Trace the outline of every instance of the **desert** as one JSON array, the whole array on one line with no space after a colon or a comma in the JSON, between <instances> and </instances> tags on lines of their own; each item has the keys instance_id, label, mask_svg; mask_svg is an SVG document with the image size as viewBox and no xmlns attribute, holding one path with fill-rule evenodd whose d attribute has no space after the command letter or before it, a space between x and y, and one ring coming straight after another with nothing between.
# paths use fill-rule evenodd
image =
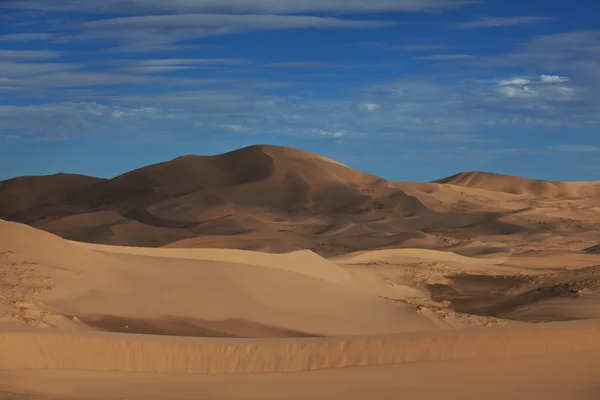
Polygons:
<instances>
[{"instance_id":1,"label":"desert","mask_svg":"<svg viewBox=\"0 0 600 400\"><path fill-rule=\"evenodd\" d=\"M600 33L598 0L561 1L521 0L0 0L0 400L600 400Z\"/></svg>"},{"instance_id":2,"label":"desert","mask_svg":"<svg viewBox=\"0 0 600 400\"><path fill-rule=\"evenodd\" d=\"M279 146L253 146L217 156L188 156L133 171L109 180L66 174L14 178L0 183L0 397L10 399L179 398L233 399L254 398L486 398L592 399L600 396L596 372L600 366L600 263L595 248L600 240L600 182L547 182L480 172L461 174L429 183L394 182L358 171L316 154Z\"/></svg>"}]
</instances>

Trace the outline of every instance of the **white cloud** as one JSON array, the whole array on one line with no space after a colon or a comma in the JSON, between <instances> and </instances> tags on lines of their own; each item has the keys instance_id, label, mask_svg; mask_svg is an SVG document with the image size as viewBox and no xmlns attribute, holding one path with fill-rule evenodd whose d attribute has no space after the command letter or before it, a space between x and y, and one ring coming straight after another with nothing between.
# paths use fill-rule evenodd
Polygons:
<instances>
[{"instance_id":1,"label":"white cloud","mask_svg":"<svg viewBox=\"0 0 600 400\"><path fill-rule=\"evenodd\" d=\"M320 136L330 138L337 139L342 138L345 134L342 132L338 131L334 132L321 129L312 129L312 132Z\"/></svg>"},{"instance_id":2,"label":"white cloud","mask_svg":"<svg viewBox=\"0 0 600 400\"><path fill-rule=\"evenodd\" d=\"M117 119L123 118L122 117L126 114L123 111L119 110L113 110L111 114L112 118Z\"/></svg>"},{"instance_id":3,"label":"white cloud","mask_svg":"<svg viewBox=\"0 0 600 400\"><path fill-rule=\"evenodd\" d=\"M559 79L550 78L552 79L541 79L536 81L532 81L524 78L516 78L508 80L502 80L499 84L498 92L504 96L514 98L529 98L536 97L543 98L547 100L562 101L571 100L575 97L576 91L574 88L560 85L546 85L549 83L560 83L569 81L565 78ZM543 77L548 75L540 75ZM556 78L561 78L557 76Z\"/></svg>"},{"instance_id":4,"label":"white cloud","mask_svg":"<svg viewBox=\"0 0 600 400\"><path fill-rule=\"evenodd\" d=\"M499 92L508 97L529 97L537 95L537 92L526 86L517 87L511 86L504 86L499 89Z\"/></svg>"},{"instance_id":5,"label":"white cloud","mask_svg":"<svg viewBox=\"0 0 600 400\"><path fill-rule=\"evenodd\" d=\"M368 111L375 111L381 108L382 107L378 104L372 103L364 103L360 104L360 108L361 108Z\"/></svg>"},{"instance_id":6,"label":"white cloud","mask_svg":"<svg viewBox=\"0 0 600 400\"><path fill-rule=\"evenodd\" d=\"M544 74L540 75L540 82L545 83L558 83L565 82L569 81L569 78L556 75L547 75Z\"/></svg>"},{"instance_id":7,"label":"white cloud","mask_svg":"<svg viewBox=\"0 0 600 400\"><path fill-rule=\"evenodd\" d=\"M505 80L501 80L500 83L501 86L516 85L525 85L530 83L531 81L527 79L523 78L512 78L514 79Z\"/></svg>"},{"instance_id":8,"label":"white cloud","mask_svg":"<svg viewBox=\"0 0 600 400\"><path fill-rule=\"evenodd\" d=\"M554 83L563 83L570 80L565 77L545 75L541 74L539 80L534 81L524 78L514 78L500 81L498 92L506 97L517 98L530 98L535 96L548 98L552 98L556 100L568 100L573 99L575 92L573 88L565 86L555 85L548 86L545 84Z\"/></svg>"},{"instance_id":9,"label":"white cloud","mask_svg":"<svg viewBox=\"0 0 600 400\"><path fill-rule=\"evenodd\" d=\"M550 17L538 16L516 16L512 17L481 17L474 21L461 23L457 27L465 29L481 28L502 27L520 25L537 24L551 21L555 19Z\"/></svg>"}]
</instances>

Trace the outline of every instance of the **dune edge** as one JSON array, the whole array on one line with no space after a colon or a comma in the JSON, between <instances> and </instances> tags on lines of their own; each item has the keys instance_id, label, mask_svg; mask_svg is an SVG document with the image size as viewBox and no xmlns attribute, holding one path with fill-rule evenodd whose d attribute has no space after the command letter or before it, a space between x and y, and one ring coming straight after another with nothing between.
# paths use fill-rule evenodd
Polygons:
<instances>
[{"instance_id":1,"label":"dune edge","mask_svg":"<svg viewBox=\"0 0 600 400\"><path fill-rule=\"evenodd\" d=\"M0 331L0 370L22 370L33 369L168 373L175 374L241 374L275 372L293 372L365 366L389 365L413 362L430 362L469 359L500 358L570 353L600 350L600 319L528 326L476 329L456 331L349 338L289 339L197 339L89 332L72 332L49 330L6 329Z\"/></svg>"}]
</instances>

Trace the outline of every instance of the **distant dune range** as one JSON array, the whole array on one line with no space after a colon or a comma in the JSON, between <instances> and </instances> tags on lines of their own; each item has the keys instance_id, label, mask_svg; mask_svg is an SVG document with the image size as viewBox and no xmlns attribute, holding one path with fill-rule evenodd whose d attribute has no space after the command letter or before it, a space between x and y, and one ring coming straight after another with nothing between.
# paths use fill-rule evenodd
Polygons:
<instances>
[{"instance_id":1,"label":"distant dune range","mask_svg":"<svg viewBox=\"0 0 600 400\"><path fill-rule=\"evenodd\" d=\"M580 250L597 244L589 233L599 228L597 219L586 218L590 212L597 216L600 205L600 183L568 183L546 182L485 173L464 173L432 183L412 183L392 182L355 170L329 159L304 151L274 146L253 146L217 156L186 156L129 172L110 180L67 174L16 178L0 182L0 219L24 223L71 240L103 244L149 247L207 247L247 249L278 253L307 248L327 257L362 250L402 247L447 248L470 255L506 251L506 241L520 240L525 236L535 240L548 234L580 234ZM572 217L565 208L583 208L585 212ZM555 206L561 201L559 213L547 211L548 206Z\"/></svg>"}]
</instances>

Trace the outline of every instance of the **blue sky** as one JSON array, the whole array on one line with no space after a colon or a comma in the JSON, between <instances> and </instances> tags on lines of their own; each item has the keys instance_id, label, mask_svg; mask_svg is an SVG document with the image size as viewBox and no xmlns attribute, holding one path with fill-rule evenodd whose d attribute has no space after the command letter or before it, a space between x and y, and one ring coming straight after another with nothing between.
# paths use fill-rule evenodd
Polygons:
<instances>
[{"instance_id":1,"label":"blue sky","mask_svg":"<svg viewBox=\"0 0 600 400\"><path fill-rule=\"evenodd\" d=\"M0 178L67 172L112 177L133 168L170 159L183 154L214 154L253 144L275 144L300 148L332 157L348 165L394 180L428 181L463 171L480 170L554 180L600 180L600 13L596 1L520 0L487 1L451 0L104 0L1 0L0 5Z\"/></svg>"}]
</instances>

